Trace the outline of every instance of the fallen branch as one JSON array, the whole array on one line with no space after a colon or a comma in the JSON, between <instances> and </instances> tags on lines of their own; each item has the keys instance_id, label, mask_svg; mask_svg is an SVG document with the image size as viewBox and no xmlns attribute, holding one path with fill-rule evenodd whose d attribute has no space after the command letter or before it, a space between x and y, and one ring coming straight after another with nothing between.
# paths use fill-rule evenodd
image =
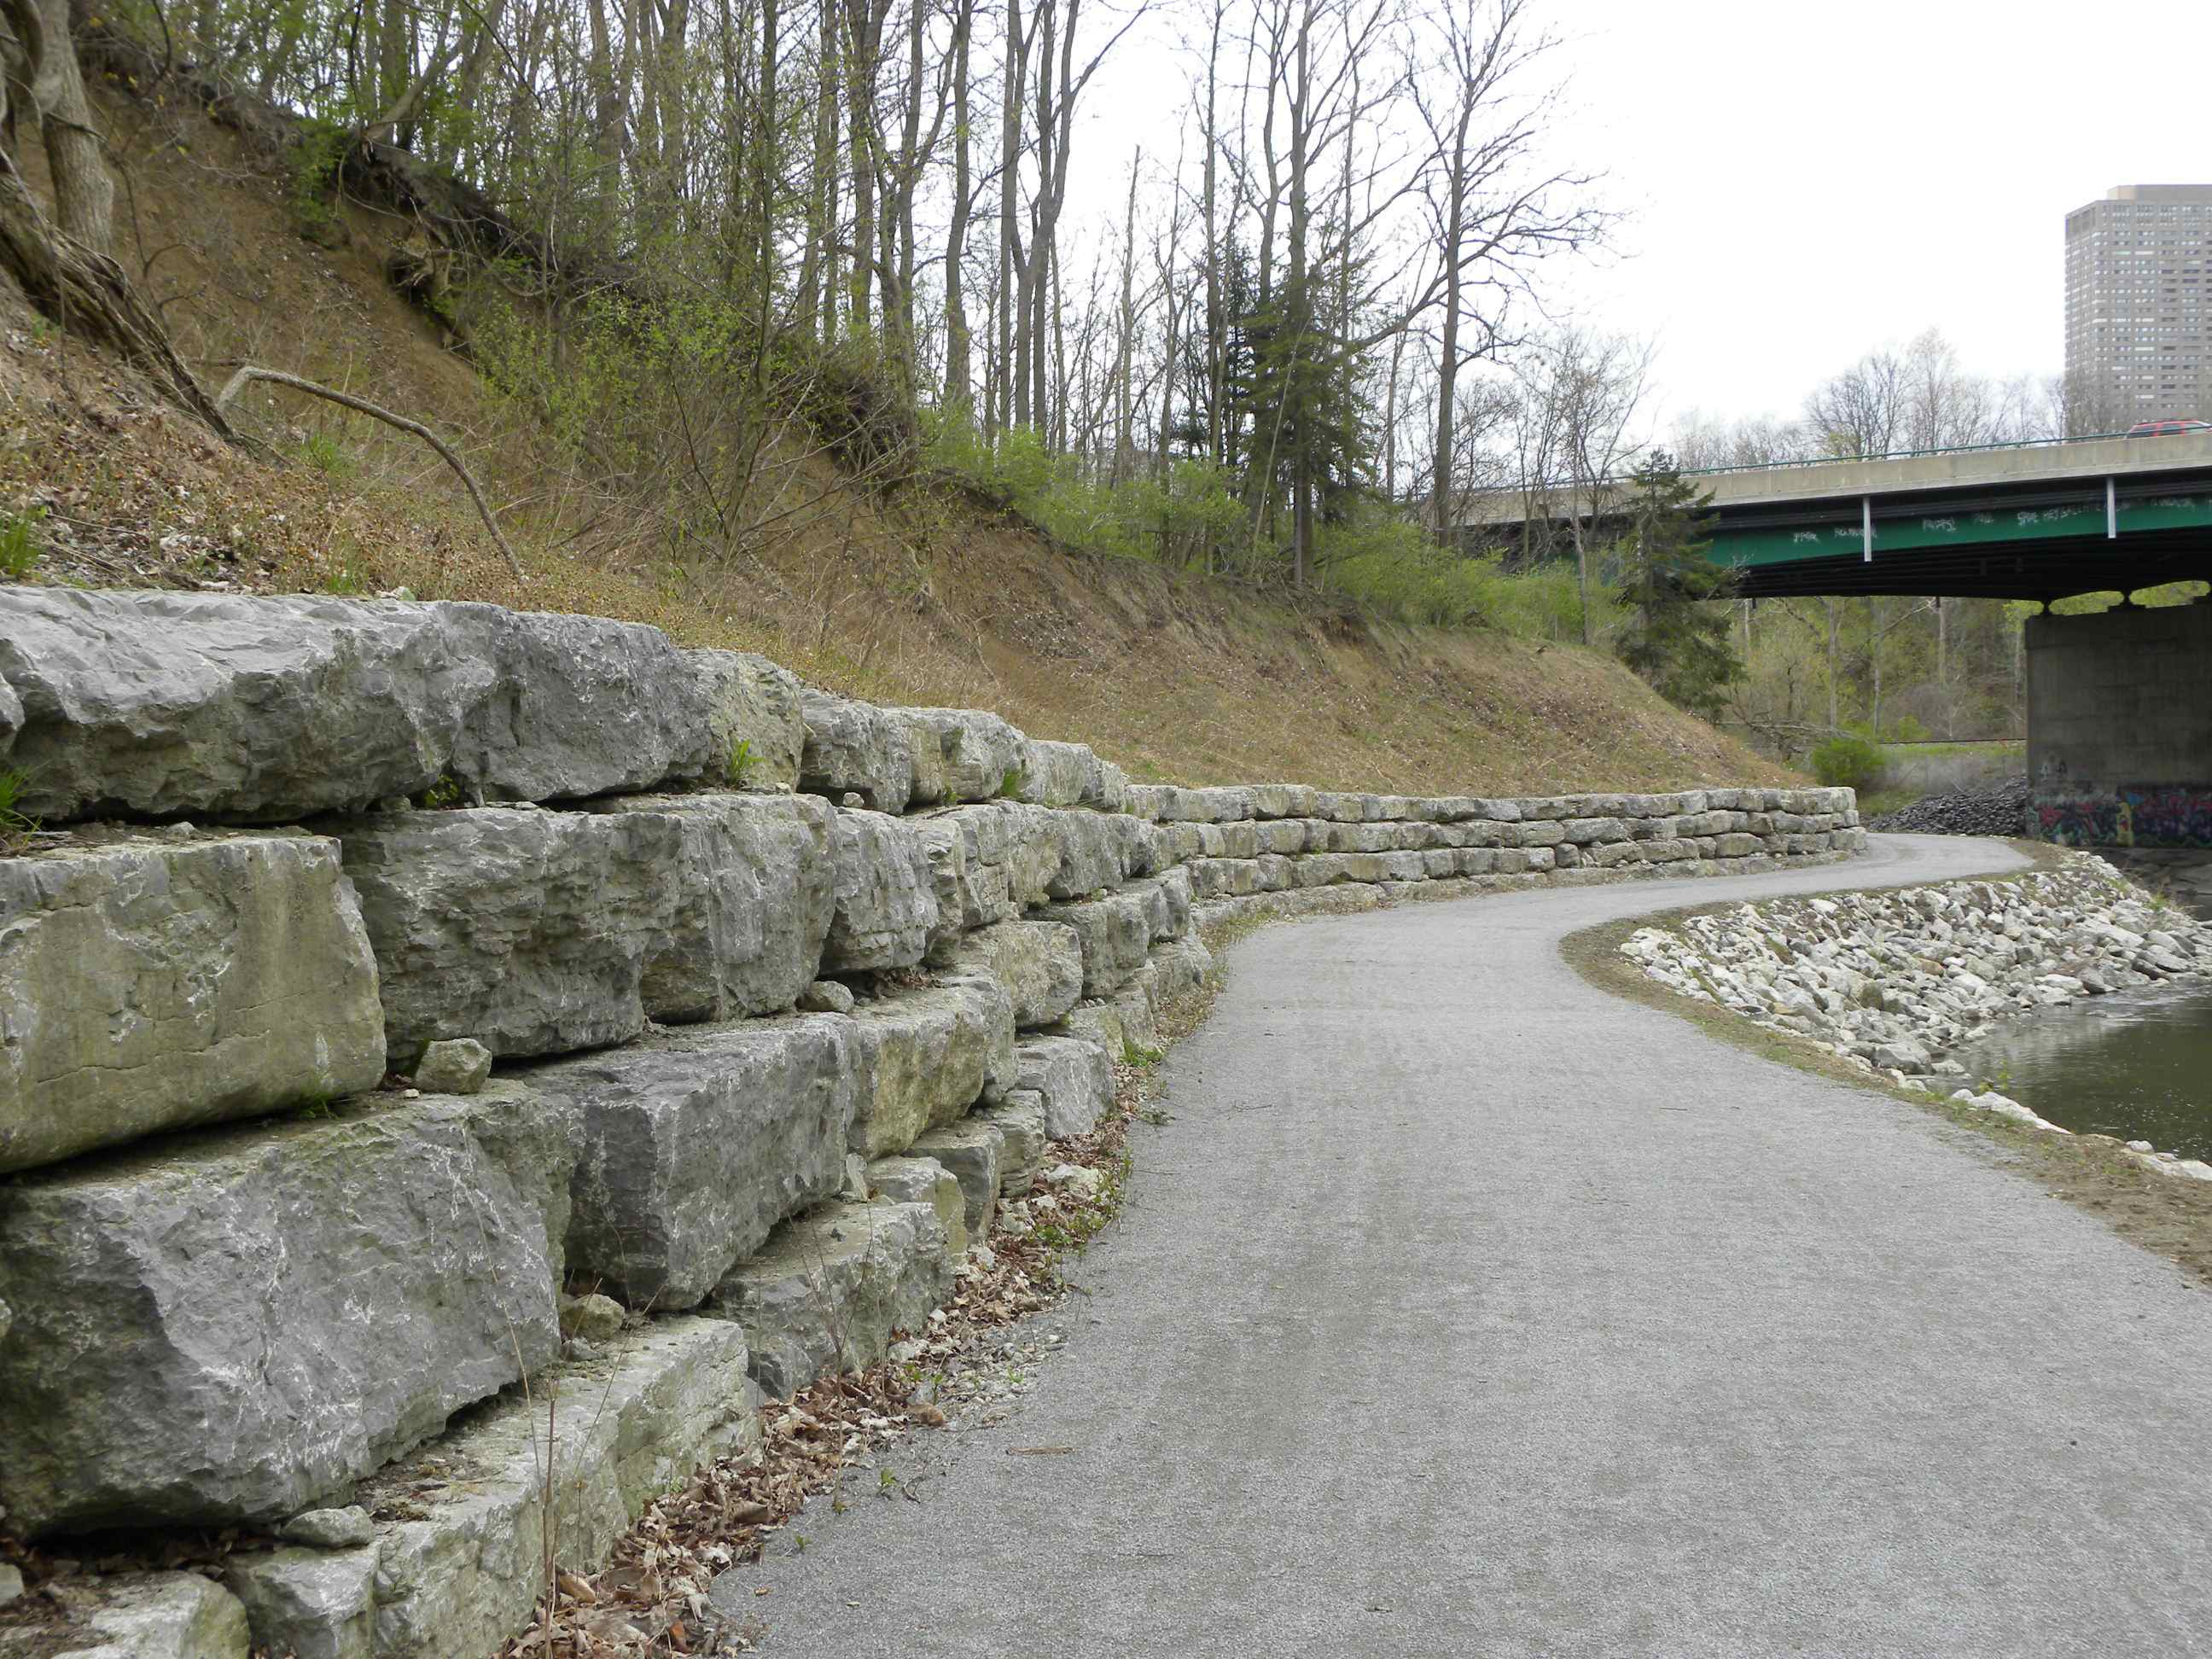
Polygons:
<instances>
[{"instance_id":1,"label":"fallen branch","mask_svg":"<svg viewBox=\"0 0 2212 1659\"><path fill-rule=\"evenodd\" d=\"M519 582L529 580L519 559L499 529L478 484L458 453L435 434L428 427L359 398L288 373L247 364L238 368L214 401L217 412L226 410L246 384L257 380L271 382L319 397L372 417L424 440L448 465L464 483L486 528Z\"/></svg>"}]
</instances>

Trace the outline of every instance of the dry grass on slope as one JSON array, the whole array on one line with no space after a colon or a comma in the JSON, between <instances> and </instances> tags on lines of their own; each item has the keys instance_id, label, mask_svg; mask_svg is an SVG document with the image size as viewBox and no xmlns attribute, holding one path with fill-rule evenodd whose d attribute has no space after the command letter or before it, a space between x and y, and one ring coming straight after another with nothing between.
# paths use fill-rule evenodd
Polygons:
<instances>
[{"instance_id":1,"label":"dry grass on slope","mask_svg":"<svg viewBox=\"0 0 2212 1659\"><path fill-rule=\"evenodd\" d=\"M404 586L421 599L471 599L653 622L687 643L757 650L827 686L886 702L994 707L1036 735L1089 742L1140 778L1197 783L1273 778L1403 793L1536 793L1787 781L1793 775L1659 699L1611 659L1485 634L1401 629L1128 562L1075 556L951 495L911 487L889 505L849 485L820 456L783 456L776 488L808 506L738 560L669 558L665 526L642 522L636 502L562 465L513 406L500 404L384 279L383 258L406 228L392 217L349 207L304 239L290 186L199 117L118 103L108 109L112 148L137 159L118 250L162 306L182 351L214 383L242 361L304 374L438 425L479 469L532 578L519 586L502 567L450 474L414 441L326 404L256 386L241 401L241 421L276 452L265 460L228 451L156 407L124 376L44 325L11 292L0 303L0 506L43 513L33 580L369 594Z\"/></svg>"}]
</instances>

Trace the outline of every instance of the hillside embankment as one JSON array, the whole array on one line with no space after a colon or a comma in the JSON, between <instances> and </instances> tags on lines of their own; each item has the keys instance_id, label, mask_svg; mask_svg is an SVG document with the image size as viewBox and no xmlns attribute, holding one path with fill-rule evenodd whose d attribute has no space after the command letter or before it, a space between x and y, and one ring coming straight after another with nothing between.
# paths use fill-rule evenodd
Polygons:
<instances>
[{"instance_id":1,"label":"hillside embankment","mask_svg":"<svg viewBox=\"0 0 2212 1659\"><path fill-rule=\"evenodd\" d=\"M430 424L450 437L480 477L528 574L519 582L495 552L453 475L421 443L368 418L277 387L248 386L231 410L264 453L234 451L167 410L130 376L32 313L11 290L0 297L0 498L26 540L0 569L15 579L212 592L407 592L651 622L685 645L762 651L817 684L888 702L994 708L1031 732L1091 744L1143 781L1196 783L1263 775L1345 789L1510 793L1796 783L1802 780L1664 702L1607 655L1487 632L1415 629L1354 613L1323 597L1264 592L1149 563L1071 553L947 477L924 476L890 490L857 483L795 423L769 446L745 501L683 484L696 435L673 430L649 456L598 457L563 436L565 414L500 392L444 320L404 297L390 275L421 234L404 216L305 191L294 165L174 94L131 99L109 91L100 106L119 175L118 254L160 308L184 357L214 386L246 362L301 374ZM26 171L41 189L43 159L26 133Z\"/></svg>"}]
</instances>

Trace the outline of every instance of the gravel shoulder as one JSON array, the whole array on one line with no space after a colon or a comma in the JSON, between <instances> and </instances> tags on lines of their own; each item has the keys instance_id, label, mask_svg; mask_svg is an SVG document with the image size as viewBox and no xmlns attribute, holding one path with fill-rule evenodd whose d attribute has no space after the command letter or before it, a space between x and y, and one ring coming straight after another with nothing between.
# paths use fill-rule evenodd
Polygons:
<instances>
[{"instance_id":1,"label":"gravel shoulder","mask_svg":"<svg viewBox=\"0 0 2212 1659\"><path fill-rule=\"evenodd\" d=\"M2212 1536L2196 1449L2212 1416L2212 1320L2194 1280L2030 1179L2001 1124L1960 1127L1928 1103L1807 1070L1586 981L1559 953L1566 936L1685 902L1931 881L2021 866L2006 846L1958 838L1881 837L1864 860L1781 876L1530 893L1265 929L1235 945L1214 1016L1163 1067L1164 1126L1139 1132L1127 1206L1075 1272L1086 1291L1053 1314L1068 1342L1028 1396L898 1448L884 1492L814 1504L762 1562L717 1584L768 1625L765 1650L789 1654L2036 1654L2185 1653L2212 1645L2212 1612L2195 1589Z\"/></svg>"}]
</instances>

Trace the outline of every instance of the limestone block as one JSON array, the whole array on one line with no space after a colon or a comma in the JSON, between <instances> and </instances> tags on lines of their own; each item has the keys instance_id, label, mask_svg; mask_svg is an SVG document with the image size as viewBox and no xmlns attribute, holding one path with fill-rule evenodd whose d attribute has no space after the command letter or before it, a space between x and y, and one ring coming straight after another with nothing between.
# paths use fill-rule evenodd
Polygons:
<instances>
[{"instance_id":1,"label":"limestone block","mask_svg":"<svg viewBox=\"0 0 2212 1659\"><path fill-rule=\"evenodd\" d=\"M1164 1007L1184 1000L1197 993L1212 977L1214 964L1211 950L1194 933L1156 945L1149 953L1149 961L1157 971L1154 996L1158 1006Z\"/></svg>"},{"instance_id":2,"label":"limestone block","mask_svg":"<svg viewBox=\"0 0 2212 1659\"><path fill-rule=\"evenodd\" d=\"M692 650L682 653L700 684L706 707L710 763L707 775L735 787L785 791L797 788L806 736L799 680L791 672L760 655L722 650ZM741 775L731 775L730 764L742 744L744 763Z\"/></svg>"},{"instance_id":3,"label":"limestone block","mask_svg":"<svg viewBox=\"0 0 2212 1659\"><path fill-rule=\"evenodd\" d=\"M489 1079L493 1058L489 1049L471 1038L445 1040L429 1044L416 1065L412 1081L416 1087L428 1093L472 1095L479 1091Z\"/></svg>"},{"instance_id":4,"label":"limestone block","mask_svg":"<svg viewBox=\"0 0 2212 1659\"><path fill-rule=\"evenodd\" d=\"M948 801L952 793L950 773L940 741L934 728L919 716L903 709L893 708L882 711L886 718L902 725L906 732L905 743L909 757L909 787L906 811L939 804Z\"/></svg>"},{"instance_id":5,"label":"limestone block","mask_svg":"<svg viewBox=\"0 0 2212 1659\"><path fill-rule=\"evenodd\" d=\"M1005 1145L1004 1133L987 1117L972 1115L956 1123L931 1130L915 1142L914 1153L934 1160L954 1177L963 1195L965 1237L980 1242L988 1236L1000 1188Z\"/></svg>"},{"instance_id":6,"label":"limestone block","mask_svg":"<svg viewBox=\"0 0 2212 1659\"><path fill-rule=\"evenodd\" d=\"M245 1607L228 1590L193 1572L159 1572L107 1578L99 1586L99 1602L86 1613L82 1628L73 1628L58 1640L64 1645L7 1646L7 1653L53 1654L56 1659L247 1659L252 1639ZM44 1632L33 1632L30 1638L36 1643Z\"/></svg>"},{"instance_id":7,"label":"limestone block","mask_svg":"<svg viewBox=\"0 0 2212 1659\"><path fill-rule=\"evenodd\" d=\"M1153 939L1152 917L1155 899L1164 904L1155 880L1133 884L1132 890L1081 902L1052 904L1042 908L1039 918L1073 927L1079 939L1084 974L1083 994L1090 997L1104 997L1119 988L1142 963Z\"/></svg>"},{"instance_id":8,"label":"limestone block","mask_svg":"<svg viewBox=\"0 0 2212 1659\"><path fill-rule=\"evenodd\" d=\"M1073 927L1056 921L1006 921L965 935L952 959L952 971L986 974L1005 987L1012 1003L1013 1024L1018 1030L1051 1024L1063 1017L1082 994L1083 972L1079 939Z\"/></svg>"},{"instance_id":9,"label":"limestone block","mask_svg":"<svg viewBox=\"0 0 2212 1659\"><path fill-rule=\"evenodd\" d=\"M1012 1086L1017 1074L1012 1002L1004 988L979 975L860 1006L853 1018L857 1072L856 1109L848 1139L851 1150L870 1158L902 1152L927 1129L955 1121L984 1094Z\"/></svg>"},{"instance_id":10,"label":"limestone block","mask_svg":"<svg viewBox=\"0 0 2212 1659\"><path fill-rule=\"evenodd\" d=\"M936 878L926 839L902 820L879 813L844 811L835 821L835 906L820 963L824 972L847 972L912 966L921 962L940 920Z\"/></svg>"},{"instance_id":11,"label":"limestone block","mask_svg":"<svg viewBox=\"0 0 2212 1659\"><path fill-rule=\"evenodd\" d=\"M174 841L150 836L0 860L0 1171L23 1169L161 1130L251 1115L377 1086L386 1060L376 968L352 887L343 879L336 842L302 836L235 836Z\"/></svg>"},{"instance_id":12,"label":"limestone block","mask_svg":"<svg viewBox=\"0 0 2212 1659\"><path fill-rule=\"evenodd\" d=\"M270 1519L310 1507L440 1429L448 1416L554 1357L560 1346L548 1220L559 1160L531 1136L561 1137L558 1122L511 1121L500 1139L475 1133L492 1106L440 1097L347 1119L211 1135L21 1178L0 1196L0 1293L15 1316L0 1356L0 1395L9 1401L9 1431L0 1438L0 1498L23 1532Z\"/></svg>"},{"instance_id":13,"label":"limestone block","mask_svg":"<svg viewBox=\"0 0 2212 1659\"><path fill-rule=\"evenodd\" d=\"M642 1032L648 1012L643 990L648 965L665 951L687 895L682 878L689 836L678 816L668 812L574 813L497 808L381 815L350 824L343 834L344 863L377 956L390 1064L405 1070L431 1041L471 1036L499 1056L541 1054L620 1042Z\"/></svg>"},{"instance_id":14,"label":"limestone block","mask_svg":"<svg viewBox=\"0 0 2212 1659\"><path fill-rule=\"evenodd\" d=\"M1129 1043L1118 1006L1114 1001L1095 1001L1081 1004L1070 1012L1059 1028L1044 1035L1076 1036L1096 1044L1111 1060L1127 1059Z\"/></svg>"},{"instance_id":15,"label":"limestone block","mask_svg":"<svg viewBox=\"0 0 2212 1659\"><path fill-rule=\"evenodd\" d=\"M1114 996L1112 1005L1121 1019L1126 1047L1136 1049L1139 1056L1158 1054L1164 1047L1157 1023L1157 966L1149 961Z\"/></svg>"},{"instance_id":16,"label":"limestone block","mask_svg":"<svg viewBox=\"0 0 2212 1659\"><path fill-rule=\"evenodd\" d=\"M1115 829L1116 818L1088 811L1050 811L1041 822L1058 855L1045 887L1049 896L1063 900L1080 899L1118 886L1127 875L1128 842ZM1124 818L1118 821L1133 825L1136 820Z\"/></svg>"},{"instance_id":17,"label":"limestone block","mask_svg":"<svg viewBox=\"0 0 2212 1659\"><path fill-rule=\"evenodd\" d=\"M915 708L902 711L917 717L937 733L942 750L950 796L968 802L988 801L1000 796L1011 776L1019 786L1029 740L1016 728L994 714L973 709Z\"/></svg>"},{"instance_id":18,"label":"limestone block","mask_svg":"<svg viewBox=\"0 0 2212 1659\"><path fill-rule=\"evenodd\" d=\"M512 800L574 799L702 777L711 765L708 695L686 659L657 629L586 617L515 613L493 605L13 587L0 590L0 673L23 713L0 757L29 775L20 809L52 822L107 812L275 822L453 786L469 797Z\"/></svg>"},{"instance_id":19,"label":"limestone block","mask_svg":"<svg viewBox=\"0 0 2212 1659\"><path fill-rule=\"evenodd\" d=\"M910 722L892 719L877 706L809 688L801 692L800 707L806 733L799 767L799 787L840 801L846 793L858 793L870 809L894 814L905 810L915 775Z\"/></svg>"},{"instance_id":20,"label":"limestone block","mask_svg":"<svg viewBox=\"0 0 2212 1659\"><path fill-rule=\"evenodd\" d=\"M651 1018L666 1024L738 1018L789 1010L816 975L832 925L839 873L832 853L836 814L827 803L813 796L704 793L620 798L604 804L605 811L672 815L679 828L678 866L663 874L675 891L669 920L647 958L640 991Z\"/></svg>"},{"instance_id":21,"label":"limestone block","mask_svg":"<svg viewBox=\"0 0 2212 1659\"><path fill-rule=\"evenodd\" d=\"M1039 1095L1044 1108L1048 1137L1057 1139L1090 1133L1115 1097L1112 1068L1107 1052L1097 1043L1075 1036L1034 1036L1020 1038L1015 1046L1019 1070L1015 1088Z\"/></svg>"},{"instance_id":22,"label":"limestone block","mask_svg":"<svg viewBox=\"0 0 2212 1659\"><path fill-rule=\"evenodd\" d=\"M866 1165L868 1185L873 1194L893 1203L923 1203L931 1206L946 1235L946 1249L956 1259L964 1256L971 1237L967 1220L967 1202L960 1182L936 1158L917 1154L880 1158Z\"/></svg>"},{"instance_id":23,"label":"limestone block","mask_svg":"<svg viewBox=\"0 0 2212 1659\"><path fill-rule=\"evenodd\" d=\"M1000 1191L1002 1197L1017 1198L1028 1194L1042 1170L1047 1143L1045 1104L1042 1097L1031 1091L1011 1091L1003 1104L977 1110L975 1119L990 1124L1000 1135Z\"/></svg>"},{"instance_id":24,"label":"limestone block","mask_svg":"<svg viewBox=\"0 0 2212 1659\"><path fill-rule=\"evenodd\" d=\"M1102 800L1106 791L1103 766L1097 756L1085 744L1029 738L1019 763L1023 771L1019 799L1026 802L1056 808Z\"/></svg>"},{"instance_id":25,"label":"limestone block","mask_svg":"<svg viewBox=\"0 0 2212 1659\"><path fill-rule=\"evenodd\" d=\"M628 1306L657 1312L695 1307L732 1264L761 1245L777 1222L838 1192L860 1085L852 1020L835 1015L799 1015L685 1032L540 1068L529 1074L529 1086L569 1114L580 1152L567 1249L569 1273L592 1281Z\"/></svg>"},{"instance_id":26,"label":"limestone block","mask_svg":"<svg viewBox=\"0 0 2212 1659\"><path fill-rule=\"evenodd\" d=\"M956 1265L945 1231L931 1204L834 1203L785 1223L760 1254L727 1275L717 1293L719 1310L744 1326L752 1346L752 1373L767 1395L785 1398L830 1372L865 1367L883 1358L896 1333L919 1331L950 1292Z\"/></svg>"},{"instance_id":27,"label":"limestone block","mask_svg":"<svg viewBox=\"0 0 2212 1659\"><path fill-rule=\"evenodd\" d=\"M726 1321L682 1316L626 1332L594 1359L568 1362L534 1382L531 1399L506 1396L429 1449L445 1466L432 1471L411 1458L383 1473L379 1482L423 1517L386 1525L380 1537L375 1619L377 1659L494 1659L528 1622L542 1588L541 1547L550 1531L560 1565L586 1573L599 1566L649 1500L684 1485L701 1465L747 1452L759 1443L758 1395L749 1377L745 1333ZM555 1425L549 1460L546 1433L549 1405Z\"/></svg>"},{"instance_id":28,"label":"limestone block","mask_svg":"<svg viewBox=\"0 0 2212 1659\"><path fill-rule=\"evenodd\" d=\"M287 1547L272 1552L234 1553L226 1563L225 1583L245 1607L254 1644L264 1651L295 1659L375 1659L374 1620L379 1549L373 1546L340 1551Z\"/></svg>"}]
</instances>

